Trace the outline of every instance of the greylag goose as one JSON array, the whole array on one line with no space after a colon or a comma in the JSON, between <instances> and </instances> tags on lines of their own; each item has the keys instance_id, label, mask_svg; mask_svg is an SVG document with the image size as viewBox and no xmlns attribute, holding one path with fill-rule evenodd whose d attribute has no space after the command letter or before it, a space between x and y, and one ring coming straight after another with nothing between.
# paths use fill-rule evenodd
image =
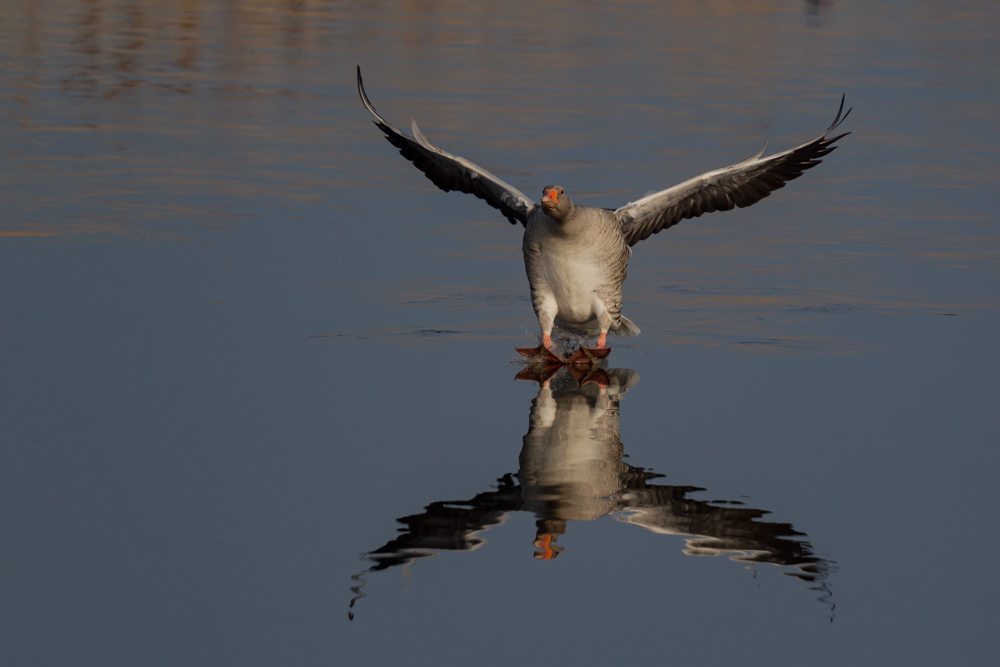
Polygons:
<instances>
[{"instance_id":1,"label":"greylag goose","mask_svg":"<svg viewBox=\"0 0 1000 667\"><path fill-rule=\"evenodd\" d=\"M608 355L607 335L628 336L638 335L639 328L621 313L622 290L633 245L688 218L753 205L815 165L836 148L833 144L850 132L829 136L846 118L843 96L836 118L823 134L795 148L764 157L765 144L755 155L733 165L702 174L670 188L655 192L614 210L574 204L562 186L546 185L538 204L512 186L476 164L433 145L412 121L412 138L394 127L380 116L366 95L359 66L357 80L359 96L390 143L442 190L472 194L499 210L511 223L524 225L522 249L532 302L542 334L542 344L535 348L517 348L518 352L539 362L559 364L589 364ZM582 346L566 360L553 354L551 333L556 324L597 338L594 349Z\"/></svg>"}]
</instances>

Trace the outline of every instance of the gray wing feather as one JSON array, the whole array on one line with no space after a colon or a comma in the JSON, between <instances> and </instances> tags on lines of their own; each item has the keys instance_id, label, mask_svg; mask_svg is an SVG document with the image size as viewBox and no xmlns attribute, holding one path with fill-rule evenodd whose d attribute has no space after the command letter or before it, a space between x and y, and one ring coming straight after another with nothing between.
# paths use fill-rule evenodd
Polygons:
<instances>
[{"instance_id":1,"label":"gray wing feather","mask_svg":"<svg viewBox=\"0 0 1000 667\"><path fill-rule=\"evenodd\" d=\"M796 148L762 158L767 143L755 154L743 161L725 168L706 173L668 189L646 196L614 211L621 221L623 234L630 246L678 223L683 219L698 217L705 213L746 207L756 203L821 162L821 158L835 149L834 143L850 131L828 139L829 134L845 120L851 109L842 115L844 103L843 96L838 113L828 129L820 136Z\"/></svg>"},{"instance_id":2,"label":"gray wing feather","mask_svg":"<svg viewBox=\"0 0 1000 667\"><path fill-rule=\"evenodd\" d=\"M357 69L357 81L359 93L363 102L372 115L376 118L374 122L385 135L388 141L399 150L400 154L415 165L437 186L445 192L454 190L474 195L496 208L512 223L525 225L528 217L534 207L534 202L521 192L486 170L463 158L449 153L431 143L418 128L416 122L412 121L413 138L407 136L386 122L377 112L368 99L363 86L360 67Z\"/></svg>"}]
</instances>

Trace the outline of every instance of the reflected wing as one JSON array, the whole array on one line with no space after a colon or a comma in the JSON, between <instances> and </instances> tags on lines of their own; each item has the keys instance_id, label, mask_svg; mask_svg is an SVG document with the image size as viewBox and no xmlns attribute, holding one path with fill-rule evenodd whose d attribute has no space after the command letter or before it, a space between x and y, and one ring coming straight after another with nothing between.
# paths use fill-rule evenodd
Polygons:
<instances>
[{"instance_id":1,"label":"reflected wing","mask_svg":"<svg viewBox=\"0 0 1000 667\"><path fill-rule=\"evenodd\" d=\"M614 211L622 221L622 230L630 246L678 223L683 219L699 217L704 213L730 210L737 206L741 208L754 204L821 162L821 158L835 149L834 143L849 132L828 139L829 134L845 120L851 109L842 116L844 101L843 96L838 114L828 129L820 136L796 148L762 158L766 145L750 158L728 167L700 175L671 188L647 196Z\"/></svg>"},{"instance_id":2,"label":"reflected wing","mask_svg":"<svg viewBox=\"0 0 1000 667\"><path fill-rule=\"evenodd\" d=\"M519 485L513 483L512 475L508 474L497 480L497 490L484 492L467 501L439 501L426 506L422 513L396 519L405 526L395 538L376 550L367 553L365 557L375 562L367 571L377 571L408 563L415 559L433 556L444 550L457 551L469 551L479 548L486 540L480 534L493 526L503 523L508 513L519 511L523 505Z\"/></svg>"},{"instance_id":3,"label":"reflected wing","mask_svg":"<svg viewBox=\"0 0 1000 667\"><path fill-rule=\"evenodd\" d=\"M513 224L525 224L534 204L526 195L484 169L461 157L449 153L433 145L421 132L413 120L412 125L413 139L387 123L377 112L368 99L363 87L360 66L357 71L357 81L359 93L364 104L376 119L375 123L384 134L389 142L399 149L400 154L415 165L437 186L446 192L454 190L474 195L496 208Z\"/></svg>"}]
</instances>

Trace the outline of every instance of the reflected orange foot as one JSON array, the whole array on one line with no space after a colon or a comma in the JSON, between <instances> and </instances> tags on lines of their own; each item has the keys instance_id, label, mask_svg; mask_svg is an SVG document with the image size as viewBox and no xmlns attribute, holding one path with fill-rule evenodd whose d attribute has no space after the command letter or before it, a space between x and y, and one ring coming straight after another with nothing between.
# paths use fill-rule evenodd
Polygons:
<instances>
[{"instance_id":1,"label":"reflected orange foot","mask_svg":"<svg viewBox=\"0 0 1000 667\"><path fill-rule=\"evenodd\" d=\"M537 382L544 387L553 376L564 366L561 365L549 364L542 366L530 366L520 371L515 377L516 380L524 380Z\"/></svg>"},{"instance_id":2,"label":"reflected orange foot","mask_svg":"<svg viewBox=\"0 0 1000 667\"><path fill-rule=\"evenodd\" d=\"M597 384L602 389L610 386L610 378L606 372L602 369L581 364L579 365L573 365L568 367L569 371L581 388L589 382Z\"/></svg>"}]
</instances>

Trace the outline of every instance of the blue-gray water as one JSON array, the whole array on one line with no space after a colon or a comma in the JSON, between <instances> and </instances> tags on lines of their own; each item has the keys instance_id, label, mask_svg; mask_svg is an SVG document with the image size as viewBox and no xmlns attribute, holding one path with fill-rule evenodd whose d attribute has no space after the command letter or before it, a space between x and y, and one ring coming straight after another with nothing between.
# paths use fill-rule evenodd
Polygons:
<instances>
[{"instance_id":1,"label":"blue-gray water","mask_svg":"<svg viewBox=\"0 0 1000 667\"><path fill-rule=\"evenodd\" d=\"M2 664L582 664L987 664L996 652L998 522L1000 329L1000 9L995 3L823 1L509 4L264 2L6 1L0 7L0 656ZM520 256L520 231L473 196L441 193L386 143L358 100L353 73L359 63L378 111L401 128L414 116L432 141L497 173L533 197L556 181L583 203L611 207L753 154L765 137L779 151L813 137L828 125L844 92L853 109L841 147L800 179L752 208L691 219L635 247L623 311L644 330L639 339L613 339L607 390L560 376L546 389L522 380L514 346L535 345L538 336Z\"/></svg>"}]
</instances>

